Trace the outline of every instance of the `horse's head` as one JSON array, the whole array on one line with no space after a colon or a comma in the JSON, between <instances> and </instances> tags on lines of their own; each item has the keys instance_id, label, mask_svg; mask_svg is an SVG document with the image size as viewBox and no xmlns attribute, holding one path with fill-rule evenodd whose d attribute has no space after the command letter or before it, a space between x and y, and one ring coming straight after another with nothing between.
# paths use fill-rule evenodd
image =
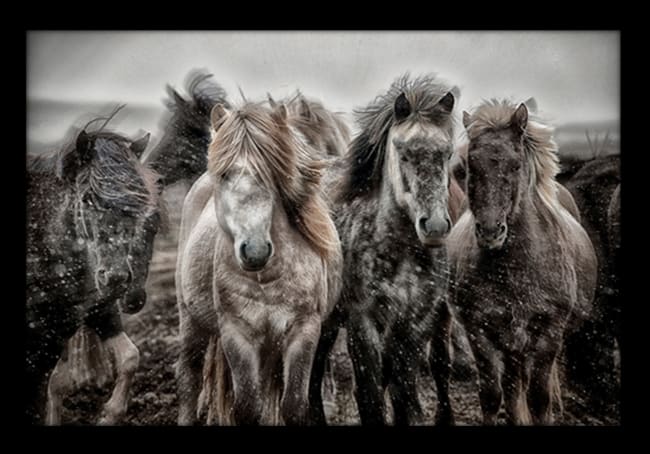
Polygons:
<instances>
[{"instance_id":1,"label":"horse's head","mask_svg":"<svg viewBox=\"0 0 650 454\"><path fill-rule=\"evenodd\" d=\"M244 123L251 113L239 111L232 113L219 103L212 110L211 121L216 141L224 146L215 152L220 153L220 159L213 174L215 184L214 197L216 214L220 227L233 240L234 254L239 265L244 271L261 271L274 253L271 231L276 194L268 185L256 164L260 164L252 155L253 149L257 149L258 145L249 134L244 134ZM270 126L262 122L254 121L255 126ZM256 131L265 135L270 135L270 131ZM282 108L286 120L286 110Z\"/></svg>"},{"instance_id":2,"label":"horse's head","mask_svg":"<svg viewBox=\"0 0 650 454\"><path fill-rule=\"evenodd\" d=\"M448 211L449 163L453 150L453 136L451 124L451 114L455 100L452 92L445 93L436 104L426 110L415 108L407 93L403 92L395 99L393 109L394 121L387 135L386 172L397 204L408 212L421 243L428 246L440 246L453 225Z\"/></svg>"},{"instance_id":3,"label":"horse's head","mask_svg":"<svg viewBox=\"0 0 650 454\"><path fill-rule=\"evenodd\" d=\"M261 103L247 102L241 107L230 112L221 103L214 107L211 114L213 137L208 153L208 171L213 179L215 209L220 227L233 241L234 253L240 267L247 271L260 271L274 255L273 232L272 226L275 222L288 225L300 232L307 242L323 257L328 257L340 247L337 234L325 203L320 195L320 176L325 163L316 158L317 151L310 147L305 137L291 123L287 109L284 103L270 109Z\"/></svg>"},{"instance_id":4,"label":"horse's head","mask_svg":"<svg viewBox=\"0 0 650 454\"><path fill-rule=\"evenodd\" d=\"M233 238L235 256L242 269L249 271L258 271L264 267L273 253L273 244L270 233L275 199L273 192L269 191L248 169L237 162L227 171L221 175L215 193L219 196L215 199L217 214L221 228Z\"/></svg>"},{"instance_id":5,"label":"horse's head","mask_svg":"<svg viewBox=\"0 0 650 454\"><path fill-rule=\"evenodd\" d=\"M216 103L221 102L227 105L225 91L217 84L209 80L212 75L197 71L192 71L188 77L186 87L189 97L185 98L168 84L167 89L169 99L166 103L169 113L163 122L164 132L159 142L144 160L152 166L163 178L166 186L179 180L187 178L193 179L199 176L205 171L207 164L206 151L211 139L210 134L210 111Z\"/></svg>"},{"instance_id":6,"label":"horse's head","mask_svg":"<svg viewBox=\"0 0 650 454\"><path fill-rule=\"evenodd\" d=\"M146 279L147 266L143 267L131 258L141 256L142 226L156 219L157 191L154 176L150 176L138 160L149 140L148 134L140 140L132 141L116 134L105 132L87 132L83 130L77 136L75 145L61 160L60 174L69 184L73 190L76 243L79 252L85 251L89 280L103 299L118 299L144 272Z\"/></svg>"},{"instance_id":7,"label":"horse's head","mask_svg":"<svg viewBox=\"0 0 650 454\"><path fill-rule=\"evenodd\" d=\"M514 111L510 110L506 121L487 123L480 119L474 124L475 118L463 111L463 123L468 130L470 139L467 157L467 194L470 208L475 218L475 230L477 242L480 247L488 249L498 249L502 247L508 235L508 224L516 213L522 193L526 190L528 180L524 139L524 135L528 121L528 111L525 104L521 104ZM480 115L480 111L474 115Z\"/></svg>"},{"instance_id":8,"label":"horse's head","mask_svg":"<svg viewBox=\"0 0 650 454\"><path fill-rule=\"evenodd\" d=\"M131 241L128 258L130 265L132 280L124 297L119 300L120 311L130 314L136 313L145 305L147 297L145 286L148 275L149 264L153 254L153 249L154 239L162 223L162 216L161 209L157 206L150 206L139 216L136 222L135 232Z\"/></svg>"}]
</instances>

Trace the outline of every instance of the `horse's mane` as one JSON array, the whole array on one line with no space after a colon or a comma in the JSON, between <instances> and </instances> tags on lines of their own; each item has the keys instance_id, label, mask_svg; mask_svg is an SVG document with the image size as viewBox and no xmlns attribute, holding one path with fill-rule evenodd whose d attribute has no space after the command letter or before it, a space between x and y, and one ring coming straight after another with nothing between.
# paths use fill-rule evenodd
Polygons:
<instances>
[{"instance_id":1,"label":"horse's mane","mask_svg":"<svg viewBox=\"0 0 650 454\"><path fill-rule=\"evenodd\" d=\"M529 185L549 209L554 211L559 204L557 197L557 183L555 177L559 172L558 147L553 138L554 129L533 114L529 113L528 121L523 137L526 159L529 164L530 174ZM499 130L509 127L512 116L519 105L509 100L487 99L471 113L471 122L468 128L468 134L472 139L486 130Z\"/></svg>"},{"instance_id":2,"label":"horse's mane","mask_svg":"<svg viewBox=\"0 0 650 454\"><path fill-rule=\"evenodd\" d=\"M345 201L350 201L373 192L380 186L383 170L388 134L395 121L393 113L395 101L400 94L404 93L412 108L408 121L428 121L438 103L448 92L452 91L452 87L441 81L433 74L423 76L412 79L408 73L395 80L385 94L379 96L365 108L355 109L354 113L361 132L354 138L345 157L347 166L338 197ZM454 123L450 122L450 128Z\"/></svg>"},{"instance_id":3,"label":"horse's mane","mask_svg":"<svg viewBox=\"0 0 650 454\"><path fill-rule=\"evenodd\" d=\"M318 252L322 256L328 259L338 246L338 236L320 191L320 179L325 163L315 158L316 154L307 144L304 138L295 130L278 118L278 114L260 103L246 101L244 105L233 111L216 132L208 150L208 171L215 176L223 174L238 160L242 157L253 175L257 176L266 188L277 193L292 223Z\"/></svg>"},{"instance_id":4,"label":"horse's mane","mask_svg":"<svg viewBox=\"0 0 650 454\"><path fill-rule=\"evenodd\" d=\"M304 134L308 135L311 134L333 138L340 134L341 138L345 143L339 145L346 146L351 134L350 129L343 119L329 110L320 102L316 100L307 98L298 90L294 95L288 97L283 101L287 107L295 126ZM308 105L311 119L306 118L300 114L301 103L304 102Z\"/></svg>"},{"instance_id":5,"label":"horse's mane","mask_svg":"<svg viewBox=\"0 0 650 454\"><path fill-rule=\"evenodd\" d=\"M186 93L190 96L188 100L179 95L171 86L167 85L167 89L170 99L164 102L170 111L177 112L182 115L197 116L198 121L203 121L209 118L209 114L211 109L215 104L220 103L227 107L229 106L225 90L217 83L212 80L212 75L203 69L193 69L188 74L185 79L184 85ZM176 98L182 98L185 102L178 103Z\"/></svg>"},{"instance_id":6,"label":"horse's mane","mask_svg":"<svg viewBox=\"0 0 650 454\"><path fill-rule=\"evenodd\" d=\"M130 151L131 140L114 132L102 129L95 131L85 131L89 141L94 143L93 155L76 175L74 182L70 182L64 164L71 159L77 159L69 155L76 153L76 139L78 132L74 134L75 140L71 140L59 149L37 156L28 155L27 165L29 174L47 174L55 176L61 183L74 185L77 200L80 201L88 196L93 202L105 207L118 208L128 212L139 213L159 205L159 192L157 186L159 177L155 171L140 163L136 155Z\"/></svg>"}]
</instances>

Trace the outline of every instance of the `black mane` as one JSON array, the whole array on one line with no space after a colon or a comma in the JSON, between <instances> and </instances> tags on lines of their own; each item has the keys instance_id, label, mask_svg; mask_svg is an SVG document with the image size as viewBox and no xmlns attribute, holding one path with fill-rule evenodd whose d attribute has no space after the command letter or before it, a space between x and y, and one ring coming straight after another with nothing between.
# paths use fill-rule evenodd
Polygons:
<instances>
[{"instance_id":1,"label":"black mane","mask_svg":"<svg viewBox=\"0 0 650 454\"><path fill-rule=\"evenodd\" d=\"M64 164L74 158L69 155L76 153L76 138L80 132L74 134L75 138L57 150L36 156L28 154L27 163L28 176L33 177L39 174L53 175L64 184L75 184L79 198L88 197L95 203L106 208L118 208L126 212L139 213L158 204L157 193L154 189L157 176L154 172L141 164L136 156L130 149L131 140L117 133L102 129L95 131L85 131L89 142L93 144L92 156L72 181Z\"/></svg>"}]
</instances>

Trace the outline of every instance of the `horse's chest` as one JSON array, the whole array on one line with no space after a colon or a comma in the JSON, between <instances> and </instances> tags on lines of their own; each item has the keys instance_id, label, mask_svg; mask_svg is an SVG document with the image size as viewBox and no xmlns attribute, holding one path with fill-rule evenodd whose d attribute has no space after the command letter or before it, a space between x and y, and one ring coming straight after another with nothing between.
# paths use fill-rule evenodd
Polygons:
<instances>
[{"instance_id":1,"label":"horse's chest","mask_svg":"<svg viewBox=\"0 0 650 454\"><path fill-rule=\"evenodd\" d=\"M278 335L284 333L289 325L301 314L313 312L316 306L314 299L316 289L302 285L298 282L283 281L265 284L251 282L230 288L226 285L220 293L219 310L223 313L227 313L229 317L233 317L244 323L257 332L266 332Z\"/></svg>"},{"instance_id":2,"label":"horse's chest","mask_svg":"<svg viewBox=\"0 0 650 454\"><path fill-rule=\"evenodd\" d=\"M432 308L438 300L437 296L444 291L443 286L438 287L434 285L433 273L430 267L423 263L418 263L413 260L405 260L406 257L379 255L368 252L364 260L367 266L366 271L359 274L348 286L352 286L356 297L349 302L353 307L349 308L354 312L365 312L376 320L389 321L418 319L429 316L432 312Z\"/></svg>"}]
</instances>

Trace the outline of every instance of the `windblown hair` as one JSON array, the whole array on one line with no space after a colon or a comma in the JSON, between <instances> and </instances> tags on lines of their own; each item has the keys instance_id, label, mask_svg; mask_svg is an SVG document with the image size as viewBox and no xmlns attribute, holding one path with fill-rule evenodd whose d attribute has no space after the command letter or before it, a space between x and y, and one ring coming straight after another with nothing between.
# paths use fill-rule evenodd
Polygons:
<instances>
[{"instance_id":1,"label":"windblown hair","mask_svg":"<svg viewBox=\"0 0 650 454\"><path fill-rule=\"evenodd\" d=\"M278 195L291 222L322 257L327 258L336 250L338 243L338 236L320 191L320 179L325 163L316 159L315 151L311 149L302 135L286 123L278 114L262 104L247 101L244 105L233 111L215 133L208 150L208 171L215 176L225 173L237 161L242 158L248 168L268 190L273 191Z\"/></svg>"},{"instance_id":2,"label":"windblown hair","mask_svg":"<svg viewBox=\"0 0 650 454\"><path fill-rule=\"evenodd\" d=\"M529 113L527 125L523 136L525 155L530 170L529 188L534 190L544 204L553 211L560 205L557 196L557 183L555 177L559 172L558 147L553 138L554 129L537 117ZM490 99L485 101L474 110L471 115L471 122L468 128L468 134L471 140L487 130L497 130L509 128L512 116L519 105L509 100Z\"/></svg>"},{"instance_id":3,"label":"windblown hair","mask_svg":"<svg viewBox=\"0 0 650 454\"><path fill-rule=\"evenodd\" d=\"M78 203L88 198L95 204L108 208L117 208L136 215L148 209L157 207L159 203L158 176L154 171L140 163L136 155L130 151L130 140L114 132L101 130L88 132L88 141L93 144L93 149L87 152L92 154L71 181L65 163L79 158L70 155L78 153L75 139L59 150L34 157L30 155L28 159L28 171L32 174L42 173L53 174L65 184L72 184L76 192L76 199Z\"/></svg>"},{"instance_id":4,"label":"windblown hair","mask_svg":"<svg viewBox=\"0 0 650 454\"><path fill-rule=\"evenodd\" d=\"M227 95L224 89L217 83L211 80L212 74L207 73L206 70L194 69L186 76L185 83L185 91L190 95L189 99L182 98L170 85L166 87L171 99L166 102L168 109L181 115L187 117L192 117L191 119L185 118L187 121L192 119L199 124L209 120L210 109L217 103L221 103L228 107ZM178 98L182 99L186 102L179 103Z\"/></svg>"},{"instance_id":5,"label":"windblown hair","mask_svg":"<svg viewBox=\"0 0 650 454\"><path fill-rule=\"evenodd\" d=\"M321 102L311 99L306 98L299 90L293 96L289 97L283 101L287 107L293 123L298 130L312 143L318 143L319 138L324 140L327 150L322 150L326 155L339 156L344 152L350 140L351 133L349 127L341 117L325 108ZM304 116L302 102L309 108L309 117Z\"/></svg>"},{"instance_id":6,"label":"windblown hair","mask_svg":"<svg viewBox=\"0 0 650 454\"><path fill-rule=\"evenodd\" d=\"M421 122L431 122L435 114L435 107L442 98L454 88L437 79L435 75L427 75L411 79L408 73L395 80L387 92L377 97L374 101L364 108L355 110L355 116L361 132L352 142L345 158L347 168L338 197L344 201L351 201L359 197L373 193L380 186L387 146L387 140L390 129L397 123L393 113L395 101L400 94L404 93L411 106L412 112L406 121ZM453 121L449 121L450 134L453 130Z\"/></svg>"},{"instance_id":7,"label":"windblown hair","mask_svg":"<svg viewBox=\"0 0 650 454\"><path fill-rule=\"evenodd\" d=\"M221 86L212 80L212 75L203 70L194 69L185 78L185 91L189 96L184 97L167 84L168 99L164 102L168 111L159 122L160 127L164 130L164 136L156 147L149 149L140 160L149 164L166 178L167 184L174 181L178 178L191 176L197 178L206 170L206 152L210 139L210 111L218 103L228 107L227 94Z\"/></svg>"}]
</instances>

